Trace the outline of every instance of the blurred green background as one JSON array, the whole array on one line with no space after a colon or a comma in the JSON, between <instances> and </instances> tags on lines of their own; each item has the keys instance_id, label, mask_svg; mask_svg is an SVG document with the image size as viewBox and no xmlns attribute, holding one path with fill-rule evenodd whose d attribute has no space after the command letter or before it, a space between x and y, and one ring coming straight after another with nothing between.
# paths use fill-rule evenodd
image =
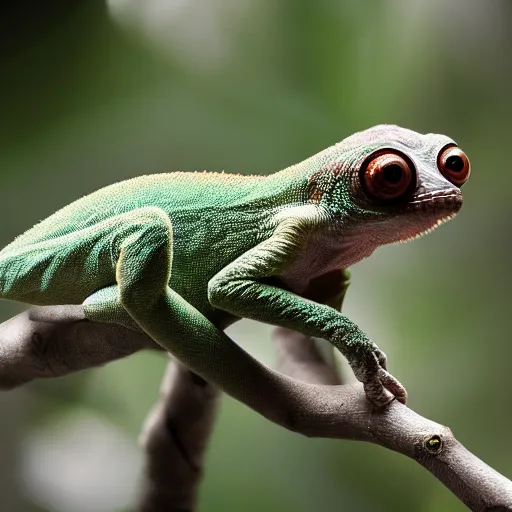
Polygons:
<instances>
[{"instance_id":1,"label":"blurred green background","mask_svg":"<svg viewBox=\"0 0 512 512\"><path fill-rule=\"evenodd\" d=\"M473 176L464 188L465 205L459 217L430 236L410 244L381 248L372 258L353 267L353 281L344 310L388 353L392 371L408 388L411 408L450 427L467 447L506 476L512 477L511 347L509 331L512 277L509 264L511 204L510 138L512 113L512 3L508 0L392 0L385 1L297 0L81 0L53 2L22 1L0 8L0 183L1 245L67 203L106 184L140 174L172 170L221 170L246 173L269 173L303 159L350 134L378 123L396 123L418 131L447 133L465 149L473 164ZM156 397L166 358L156 354L141 354L101 369L27 386L0 396L0 510L12 512L97 512L131 509L142 460L136 442L141 423ZM226 397L209 451L199 512L242 511L461 511L466 509L439 483L416 463L378 447L351 442L307 439L283 430ZM230 330L239 343L268 363L273 361L268 327L242 321ZM1 303L1 320L19 312L19 305Z\"/></svg>"}]
</instances>

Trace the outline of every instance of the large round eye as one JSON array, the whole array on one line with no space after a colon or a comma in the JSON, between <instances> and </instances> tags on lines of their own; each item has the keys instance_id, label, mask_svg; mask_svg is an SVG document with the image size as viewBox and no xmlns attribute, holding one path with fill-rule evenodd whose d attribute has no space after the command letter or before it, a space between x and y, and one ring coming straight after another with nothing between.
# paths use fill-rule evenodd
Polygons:
<instances>
[{"instance_id":1,"label":"large round eye","mask_svg":"<svg viewBox=\"0 0 512 512\"><path fill-rule=\"evenodd\" d=\"M400 198L408 191L414 176L414 172L409 163L403 157L396 153L390 152L385 152L379 154L370 160L364 168L362 176L365 188L370 195L379 200L392 200Z\"/></svg>"},{"instance_id":2,"label":"large round eye","mask_svg":"<svg viewBox=\"0 0 512 512\"><path fill-rule=\"evenodd\" d=\"M456 146L449 146L441 151L438 158L438 167L440 171L450 182L459 187L463 185L468 180L470 173L470 163L468 158L462 150Z\"/></svg>"}]
</instances>

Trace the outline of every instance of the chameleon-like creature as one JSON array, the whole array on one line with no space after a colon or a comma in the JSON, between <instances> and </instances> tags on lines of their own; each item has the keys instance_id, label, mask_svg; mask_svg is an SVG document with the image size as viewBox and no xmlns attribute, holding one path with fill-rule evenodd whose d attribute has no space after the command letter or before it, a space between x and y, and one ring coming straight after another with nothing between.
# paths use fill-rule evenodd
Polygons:
<instances>
[{"instance_id":1,"label":"chameleon-like creature","mask_svg":"<svg viewBox=\"0 0 512 512\"><path fill-rule=\"evenodd\" d=\"M347 359L371 402L381 407L395 398L405 403L407 391L386 369L386 356L357 325L339 311L347 283L346 268L368 256L380 245L404 241L420 236L454 216L463 204L460 188L471 174L468 158L449 137L433 134L422 135L396 126L382 125L357 133L298 164L268 176L179 172L142 176L109 186L71 203L21 235L0 252L0 298L36 305L78 304L85 320L118 324L143 332L199 375L249 405L258 391L258 381L272 387L272 371L263 374L262 366L222 332L232 322L243 317L277 325L330 341ZM329 300L314 301L309 286L316 280L331 289ZM279 393L277 378L274 392Z\"/></svg>"}]
</instances>

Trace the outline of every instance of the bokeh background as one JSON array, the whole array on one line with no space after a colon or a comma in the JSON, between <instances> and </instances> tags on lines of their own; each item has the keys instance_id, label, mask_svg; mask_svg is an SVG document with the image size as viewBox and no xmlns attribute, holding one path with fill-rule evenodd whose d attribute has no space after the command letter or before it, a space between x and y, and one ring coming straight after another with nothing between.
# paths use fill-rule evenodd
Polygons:
<instances>
[{"instance_id":1,"label":"bokeh background","mask_svg":"<svg viewBox=\"0 0 512 512\"><path fill-rule=\"evenodd\" d=\"M423 132L441 132L452 136L470 155L474 173L464 189L466 203L459 217L433 234L412 244L380 248L370 259L355 266L345 311L387 351L393 373L408 387L411 408L450 427L466 446L507 477L512 477L511 347L510 332L512 273L510 268L512 69L512 3L508 0L392 0L381 1L303 0L51 0L10 2L0 9L0 237L1 246L61 206L104 185L140 174L172 170L216 170L266 174L301 160L348 135L378 123L395 123ZM141 354L96 370L30 385L0 396L0 511L100 512L131 509L142 461L136 442L141 423L155 398L166 360L159 354ZM352 442L307 439L279 428L230 398L225 398L209 450L199 512L242 511L459 511L466 510L442 485L414 462L378 447ZM273 360L268 327L243 321L230 332L246 348L270 364ZM0 311L2 321L20 311L20 306L3 302Z\"/></svg>"}]
</instances>

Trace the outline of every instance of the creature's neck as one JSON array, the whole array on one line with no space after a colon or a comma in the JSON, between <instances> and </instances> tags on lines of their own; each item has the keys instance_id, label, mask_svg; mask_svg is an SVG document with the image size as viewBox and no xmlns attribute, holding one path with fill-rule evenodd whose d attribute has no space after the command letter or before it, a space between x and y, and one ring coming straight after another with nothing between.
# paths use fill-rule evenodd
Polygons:
<instances>
[{"instance_id":1,"label":"creature's neck","mask_svg":"<svg viewBox=\"0 0 512 512\"><path fill-rule=\"evenodd\" d=\"M298 293L304 292L308 285L310 280L338 269L347 268L367 257L380 245L370 237L364 235L354 227L348 227L344 229L342 225L339 229L332 229L317 234L311 238L299 257L282 277L284 282L294 291Z\"/></svg>"}]
</instances>

